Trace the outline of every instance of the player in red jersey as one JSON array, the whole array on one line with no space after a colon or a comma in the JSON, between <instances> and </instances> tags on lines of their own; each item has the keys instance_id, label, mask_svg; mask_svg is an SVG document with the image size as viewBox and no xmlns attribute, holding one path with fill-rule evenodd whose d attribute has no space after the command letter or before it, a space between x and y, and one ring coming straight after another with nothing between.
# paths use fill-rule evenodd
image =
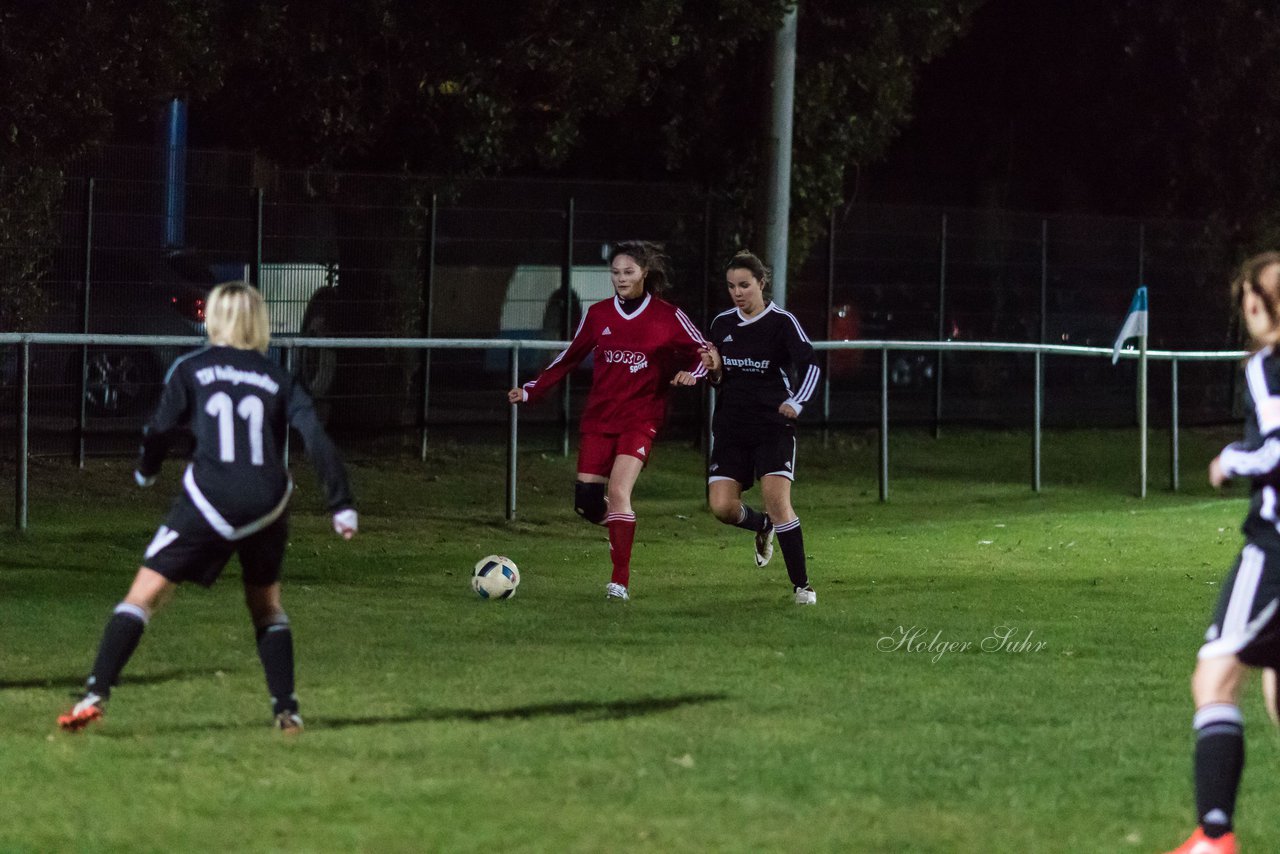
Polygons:
<instances>
[{"instance_id":1,"label":"player in red jersey","mask_svg":"<svg viewBox=\"0 0 1280 854\"><path fill-rule=\"evenodd\" d=\"M666 261L660 246L635 240L614 245L609 257L615 297L592 305L583 316L568 348L557 356L537 378L507 393L511 404L536 401L546 396L589 354L594 353L592 385L581 420L575 510L588 521L608 526L613 571L606 598L628 600L630 562L636 522L631 503L632 488L648 459L665 414L667 393L672 385L693 386L705 372L699 352L707 343L683 311L658 297L667 285Z\"/></svg>"}]
</instances>

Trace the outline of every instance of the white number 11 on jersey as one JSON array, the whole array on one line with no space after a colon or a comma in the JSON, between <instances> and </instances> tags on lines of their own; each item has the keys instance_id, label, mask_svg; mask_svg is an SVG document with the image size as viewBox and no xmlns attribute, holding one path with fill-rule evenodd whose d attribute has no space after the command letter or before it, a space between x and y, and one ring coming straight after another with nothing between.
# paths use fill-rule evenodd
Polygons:
<instances>
[{"instance_id":1,"label":"white number 11 on jersey","mask_svg":"<svg viewBox=\"0 0 1280 854\"><path fill-rule=\"evenodd\" d=\"M205 407L205 411L218 419L219 445L219 455L221 462L235 462L235 444L233 411L247 422L251 461L252 465L264 465L263 436L264 405L260 397L250 394L240 400L239 406L235 406L230 396L224 392L218 392L211 396Z\"/></svg>"}]
</instances>

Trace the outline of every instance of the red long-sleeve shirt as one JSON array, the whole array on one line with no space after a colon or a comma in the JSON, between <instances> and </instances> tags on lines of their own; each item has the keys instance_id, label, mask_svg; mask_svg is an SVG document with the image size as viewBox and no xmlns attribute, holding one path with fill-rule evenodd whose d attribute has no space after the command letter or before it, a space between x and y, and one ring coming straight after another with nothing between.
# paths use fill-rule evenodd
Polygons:
<instances>
[{"instance_id":1,"label":"red long-sleeve shirt","mask_svg":"<svg viewBox=\"0 0 1280 854\"><path fill-rule=\"evenodd\" d=\"M569 347L560 353L537 377L523 386L529 402L538 401L560 383L589 354L594 352L593 380L579 429L584 433L616 434L637 429L661 427L671 378L681 369L699 377L706 375L698 351L707 343L692 321L678 307L647 294L641 306L629 315L623 313L617 297L594 304L585 313Z\"/></svg>"}]
</instances>

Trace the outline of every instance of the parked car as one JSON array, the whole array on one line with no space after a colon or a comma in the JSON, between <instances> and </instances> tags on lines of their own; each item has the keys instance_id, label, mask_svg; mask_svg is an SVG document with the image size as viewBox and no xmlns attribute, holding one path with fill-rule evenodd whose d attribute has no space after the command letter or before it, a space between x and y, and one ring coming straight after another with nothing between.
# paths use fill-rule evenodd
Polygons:
<instances>
[{"instance_id":1,"label":"parked car","mask_svg":"<svg viewBox=\"0 0 1280 854\"><path fill-rule=\"evenodd\" d=\"M205 304L209 292L218 282L246 278L249 271L245 263L193 252L150 252L130 250L102 250L93 256L88 294L87 326L83 322L79 296L63 300L42 331L204 337ZM33 388L58 387L67 390L57 398L75 400L84 370L86 413L93 418L135 416L151 410L157 399L170 363L189 347L166 344L149 346L92 345L85 348L37 346L32 349L31 380ZM272 310L272 336L329 334L329 318L336 282L336 268L327 264L263 264L260 286ZM334 377L334 355L331 351L300 350L294 367L318 396L327 393ZM5 384L14 383L17 361L12 347L0 359Z\"/></svg>"}]
</instances>

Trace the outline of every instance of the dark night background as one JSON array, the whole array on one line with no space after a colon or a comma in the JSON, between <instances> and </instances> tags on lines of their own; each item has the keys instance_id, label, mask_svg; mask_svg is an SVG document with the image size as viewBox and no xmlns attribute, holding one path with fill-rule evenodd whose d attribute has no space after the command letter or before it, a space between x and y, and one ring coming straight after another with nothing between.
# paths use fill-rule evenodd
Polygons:
<instances>
[{"instance_id":1,"label":"dark night background","mask_svg":"<svg viewBox=\"0 0 1280 854\"><path fill-rule=\"evenodd\" d=\"M1157 67L1139 67L1125 51L1126 35L1113 19L1114 4L1081 0L1047 3L991 0L976 12L969 33L923 70L911 121L891 148L885 162L865 168L857 190L859 200L998 208L1042 212L1082 212L1139 216L1171 212L1158 164L1143 156L1140 148L1149 131L1141 123L1168 116L1170 104L1162 103L1157 66L1169 59L1158 54L1149 60ZM1175 207L1177 213L1195 215L1193 206Z\"/></svg>"}]
</instances>

